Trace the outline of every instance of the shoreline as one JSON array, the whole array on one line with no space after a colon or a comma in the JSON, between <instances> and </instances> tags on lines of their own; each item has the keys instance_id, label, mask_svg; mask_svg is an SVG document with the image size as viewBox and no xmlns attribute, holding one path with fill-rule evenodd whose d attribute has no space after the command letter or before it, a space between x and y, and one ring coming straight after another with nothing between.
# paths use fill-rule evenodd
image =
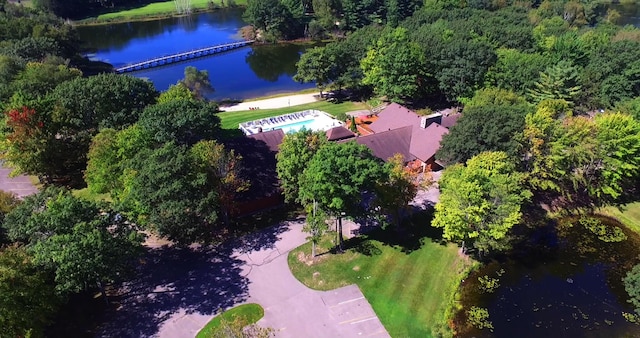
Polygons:
<instances>
[{"instance_id":1,"label":"shoreline","mask_svg":"<svg viewBox=\"0 0 640 338\"><path fill-rule=\"evenodd\" d=\"M280 94L257 97L245 100L241 102L225 105L220 105L219 108L221 112L232 112L254 110L282 108L296 106L319 101L319 91L315 88L313 89L308 89L297 92L284 93Z\"/></svg>"}]
</instances>

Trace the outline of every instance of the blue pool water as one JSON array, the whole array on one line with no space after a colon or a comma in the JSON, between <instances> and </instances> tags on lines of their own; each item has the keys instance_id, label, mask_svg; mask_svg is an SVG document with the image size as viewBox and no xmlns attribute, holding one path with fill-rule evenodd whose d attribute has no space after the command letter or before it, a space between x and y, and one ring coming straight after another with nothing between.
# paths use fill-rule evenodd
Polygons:
<instances>
[{"instance_id":1,"label":"blue pool water","mask_svg":"<svg viewBox=\"0 0 640 338\"><path fill-rule=\"evenodd\" d=\"M282 129L284 133L287 133L296 132L304 128L308 129L312 129L311 126L315 123L315 119L308 119L310 120L306 120L278 126L271 128L268 130Z\"/></svg>"}]
</instances>

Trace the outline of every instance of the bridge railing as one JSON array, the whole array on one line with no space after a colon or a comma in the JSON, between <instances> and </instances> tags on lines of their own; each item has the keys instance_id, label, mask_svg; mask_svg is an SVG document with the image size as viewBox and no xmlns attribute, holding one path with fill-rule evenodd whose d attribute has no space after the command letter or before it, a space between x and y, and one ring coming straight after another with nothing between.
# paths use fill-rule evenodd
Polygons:
<instances>
[{"instance_id":1,"label":"bridge railing","mask_svg":"<svg viewBox=\"0 0 640 338\"><path fill-rule=\"evenodd\" d=\"M162 56L143 61L132 63L116 68L115 71L119 73L124 72L130 69L134 70L138 67L143 67L146 65L151 65L154 63L163 61L186 55L193 55L199 52L203 52L217 49L227 47L241 47L255 42L255 40L246 40L244 41L240 41L206 47L194 49L189 51L180 52L171 54L166 54Z\"/></svg>"}]
</instances>

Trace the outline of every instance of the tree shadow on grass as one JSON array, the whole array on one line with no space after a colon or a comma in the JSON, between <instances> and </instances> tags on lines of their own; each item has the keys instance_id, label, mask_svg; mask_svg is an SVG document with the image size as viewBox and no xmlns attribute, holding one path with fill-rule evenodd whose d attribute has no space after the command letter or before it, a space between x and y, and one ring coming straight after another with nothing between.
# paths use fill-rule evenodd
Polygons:
<instances>
[{"instance_id":1,"label":"tree shadow on grass","mask_svg":"<svg viewBox=\"0 0 640 338\"><path fill-rule=\"evenodd\" d=\"M415 212L405 218L398 227L390 226L386 228L375 228L366 235L367 238L379 241L387 245L400 248L402 252L409 253L421 248L425 241L429 240L438 243L442 243L442 229L432 227L431 223L434 213L433 209L428 209Z\"/></svg>"}]
</instances>

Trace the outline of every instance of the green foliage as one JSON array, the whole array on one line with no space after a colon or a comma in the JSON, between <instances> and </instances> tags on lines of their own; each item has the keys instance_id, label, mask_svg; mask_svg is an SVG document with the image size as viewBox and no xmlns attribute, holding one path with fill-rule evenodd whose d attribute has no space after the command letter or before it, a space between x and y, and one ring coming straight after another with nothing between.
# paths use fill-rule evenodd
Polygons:
<instances>
[{"instance_id":1,"label":"green foliage","mask_svg":"<svg viewBox=\"0 0 640 338\"><path fill-rule=\"evenodd\" d=\"M493 331L493 325L489 318L489 314L487 309L473 306L467 311L467 322L474 327L478 329L483 329L487 328Z\"/></svg>"},{"instance_id":2,"label":"green foliage","mask_svg":"<svg viewBox=\"0 0 640 338\"><path fill-rule=\"evenodd\" d=\"M539 79L540 73L544 71L549 64L548 59L541 54L535 53L528 53L513 49L497 49L497 59L496 64L490 67L485 77L485 82L490 85L509 90L515 91L519 94L525 94L530 89L534 87L534 83Z\"/></svg>"},{"instance_id":3,"label":"green foliage","mask_svg":"<svg viewBox=\"0 0 640 338\"><path fill-rule=\"evenodd\" d=\"M180 82L175 85L171 85L167 90L161 93L158 98L157 103L166 103L170 101L186 99L184 100L192 100L196 99L196 96L184 83Z\"/></svg>"},{"instance_id":4,"label":"green foliage","mask_svg":"<svg viewBox=\"0 0 640 338\"><path fill-rule=\"evenodd\" d=\"M315 154L321 147L327 143L325 133L304 129L296 133L290 133L285 136L280 146L278 154L276 155L277 161L276 168L286 202L293 202L302 203L299 193L301 182L303 172Z\"/></svg>"},{"instance_id":5,"label":"green foliage","mask_svg":"<svg viewBox=\"0 0 640 338\"><path fill-rule=\"evenodd\" d=\"M11 246L0 249L0 327L2 327L2 335L8 337L38 337L43 336L44 330L50 323L60 304L60 300L54 291L54 286L50 283L48 274L33 263L33 259L27 252L24 247Z\"/></svg>"},{"instance_id":6,"label":"green foliage","mask_svg":"<svg viewBox=\"0 0 640 338\"><path fill-rule=\"evenodd\" d=\"M273 35L275 39L284 38L289 38L297 36L300 32L296 27L299 23L289 9L280 0L247 0L247 6L243 16L246 21L257 28Z\"/></svg>"},{"instance_id":7,"label":"green foliage","mask_svg":"<svg viewBox=\"0 0 640 338\"><path fill-rule=\"evenodd\" d=\"M92 142L89 148L87 166L85 173L85 180L90 190L95 193L111 193L117 198L122 196L124 174L128 161L133 158L139 150L152 147L152 141L150 135L138 125L136 124L120 131L110 129L103 129L97 135L93 137Z\"/></svg>"},{"instance_id":8,"label":"green foliage","mask_svg":"<svg viewBox=\"0 0 640 338\"><path fill-rule=\"evenodd\" d=\"M491 293L495 292L496 289L500 286L499 279L490 277L487 275L479 277L478 276L479 287L482 292Z\"/></svg>"},{"instance_id":9,"label":"green foliage","mask_svg":"<svg viewBox=\"0 0 640 338\"><path fill-rule=\"evenodd\" d=\"M60 64L29 62L24 69L16 75L10 86L12 92L26 96L27 100L36 100L37 98L45 95L62 83L82 76L82 72L77 69L68 67L66 65Z\"/></svg>"},{"instance_id":10,"label":"green foliage","mask_svg":"<svg viewBox=\"0 0 640 338\"><path fill-rule=\"evenodd\" d=\"M160 235L182 244L188 244L209 238L219 215L219 205L215 191L211 190L205 174L196 169L187 147L170 142L156 149L141 149L130 162L131 177L125 179L125 190L130 192L122 203L127 210L137 217L140 222Z\"/></svg>"},{"instance_id":11,"label":"green foliage","mask_svg":"<svg viewBox=\"0 0 640 338\"><path fill-rule=\"evenodd\" d=\"M309 233L308 240L312 242L312 246L311 257L314 258L316 257L316 246L318 245L324 234L329 228L327 224L328 218L327 214L323 210L318 208L317 202L313 202L306 207L307 215L306 222L302 230Z\"/></svg>"},{"instance_id":12,"label":"green foliage","mask_svg":"<svg viewBox=\"0 0 640 338\"><path fill-rule=\"evenodd\" d=\"M579 69L573 65L571 61L561 61L553 66L549 67L543 72L540 73L540 80L534 84L534 88L530 89L528 93L530 97L536 104L544 100L555 99L564 100L572 104L580 92L582 86L578 84Z\"/></svg>"},{"instance_id":13,"label":"green foliage","mask_svg":"<svg viewBox=\"0 0 640 338\"><path fill-rule=\"evenodd\" d=\"M300 60L297 64L297 71L293 78L294 80L302 83L309 82L316 82L316 87L320 90L321 96L323 90L332 80L331 71L334 66L333 62L329 59L328 55L325 55L326 47L316 47L307 50L300 58Z\"/></svg>"},{"instance_id":14,"label":"green foliage","mask_svg":"<svg viewBox=\"0 0 640 338\"><path fill-rule=\"evenodd\" d=\"M441 48L433 51L435 60L435 65L434 69L438 69L435 76L438 81L438 86L444 95L451 101L455 101L461 98L471 97L484 81L485 75L488 70L496 61L496 54L493 48L486 42L479 40L464 41L463 39L454 39L451 41L446 41Z\"/></svg>"},{"instance_id":15,"label":"green foliage","mask_svg":"<svg viewBox=\"0 0 640 338\"><path fill-rule=\"evenodd\" d=\"M624 286L629 298L628 302L632 304L635 308L636 315L640 315L640 265L635 265L626 275L623 279Z\"/></svg>"},{"instance_id":16,"label":"green foliage","mask_svg":"<svg viewBox=\"0 0 640 338\"><path fill-rule=\"evenodd\" d=\"M580 224L597 236L601 240L609 243L614 242L621 242L627 239L626 234L619 227L613 226L608 226L604 224L598 219L593 217L583 216L578 221Z\"/></svg>"},{"instance_id":17,"label":"green foliage","mask_svg":"<svg viewBox=\"0 0 640 338\"><path fill-rule=\"evenodd\" d=\"M153 140L158 143L162 143L174 141L180 144L191 145L196 143L201 140L207 140L214 139L219 136L220 120L216 114L218 111L218 107L215 103L198 100L178 99L147 106L143 111L138 122L141 128L150 134Z\"/></svg>"},{"instance_id":18,"label":"green foliage","mask_svg":"<svg viewBox=\"0 0 640 338\"><path fill-rule=\"evenodd\" d=\"M55 88L51 95L56 107L55 120L67 128L75 132L88 131L92 134L96 134L99 128L108 128L121 129L137 122L138 118L146 106L155 102L157 93L151 82L131 76L111 73L107 74L101 74L85 78L79 78L63 83Z\"/></svg>"},{"instance_id":19,"label":"green foliage","mask_svg":"<svg viewBox=\"0 0 640 338\"><path fill-rule=\"evenodd\" d=\"M133 257L140 253L143 236L137 230L125 222L122 216L109 210L101 210L95 203L75 198L69 191L53 188L48 188L35 195L29 196L6 216L4 226L11 240L26 243L28 250L33 256L34 264L54 273L57 292L77 292L117 281L121 281L129 270Z\"/></svg>"},{"instance_id":20,"label":"green foliage","mask_svg":"<svg viewBox=\"0 0 640 338\"><path fill-rule=\"evenodd\" d=\"M242 168L241 163L242 157L236 154L234 150L227 151L223 145L211 140L197 142L190 150L191 155L198 170L201 174L201 178L205 178L211 190L210 194L214 195L220 206L224 224L228 225L230 214L235 211L235 206L238 194L248 190L251 182L243 178L241 174Z\"/></svg>"},{"instance_id":21,"label":"green foliage","mask_svg":"<svg viewBox=\"0 0 640 338\"><path fill-rule=\"evenodd\" d=\"M388 160L384 165L388 178L379 182L376 187L376 193L377 197L376 204L380 207L381 211L391 216L392 225L399 226L401 219L400 220L401 211L409 208L409 202L414 199L418 191L419 185L412 173L405 169L403 155L397 154Z\"/></svg>"},{"instance_id":22,"label":"green foliage","mask_svg":"<svg viewBox=\"0 0 640 338\"><path fill-rule=\"evenodd\" d=\"M211 84L207 70L199 70L195 67L187 66L184 71L184 79L180 80L179 83L185 86L197 97L203 97L205 93L213 93L214 89Z\"/></svg>"},{"instance_id":23,"label":"green foliage","mask_svg":"<svg viewBox=\"0 0 640 338\"><path fill-rule=\"evenodd\" d=\"M510 231L513 226L520 223L522 215L521 206L530 196L530 192L523 187L522 182L523 176L515 171L515 164L502 152L484 152L468 160L466 166L458 164L447 168L439 181L441 193L440 200L435 207L436 211L432 226L444 229L443 237L448 240L453 241L471 242L472 246L482 255L496 250L500 251L509 248L511 236Z\"/></svg>"},{"instance_id":24,"label":"green foliage","mask_svg":"<svg viewBox=\"0 0 640 338\"><path fill-rule=\"evenodd\" d=\"M463 111L463 115L442 139L440 148L436 154L437 159L445 163L461 163L484 151L503 151L515 159L519 150L519 144L516 135L522 132L527 112L531 109L529 105L520 105L514 106L506 105L500 106L484 105L482 106L473 106Z\"/></svg>"},{"instance_id":25,"label":"green foliage","mask_svg":"<svg viewBox=\"0 0 640 338\"><path fill-rule=\"evenodd\" d=\"M361 199L364 191L374 191L375 184L381 180L386 179L382 164L371 152L369 148L354 142L346 143L329 143L319 148L306 167L300 180L299 189L299 194L301 202L306 204L314 201L318 202L320 208L326 210L334 215L340 215L341 212L345 212L349 215L356 215L362 210Z\"/></svg>"},{"instance_id":26,"label":"green foliage","mask_svg":"<svg viewBox=\"0 0 640 338\"><path fill-rule=\"evenodd\" d=\"M476 91L473 97L469 100L465 102L465 108L488 106L519 106L527 104L526 100L521 96L509 90L505 89L487 87Z\"/></svg>"},{"instance_id":27,"label":"green foliage","mask_svg":"<svg viewBox=\"0 0 640 338\"><path fill-rule=\"evenodd\" d=\"M412 98L425 89L430 75L422 52L417 44L409 41L406 29L397 27L395 30L389 31L381 36L374 47L368 50L366 57L360 62L364 75L362 82L367 85L372 85L375 92L379 95L387 96L390 101L400 102Z\"/></svg>"}]
</instances>

